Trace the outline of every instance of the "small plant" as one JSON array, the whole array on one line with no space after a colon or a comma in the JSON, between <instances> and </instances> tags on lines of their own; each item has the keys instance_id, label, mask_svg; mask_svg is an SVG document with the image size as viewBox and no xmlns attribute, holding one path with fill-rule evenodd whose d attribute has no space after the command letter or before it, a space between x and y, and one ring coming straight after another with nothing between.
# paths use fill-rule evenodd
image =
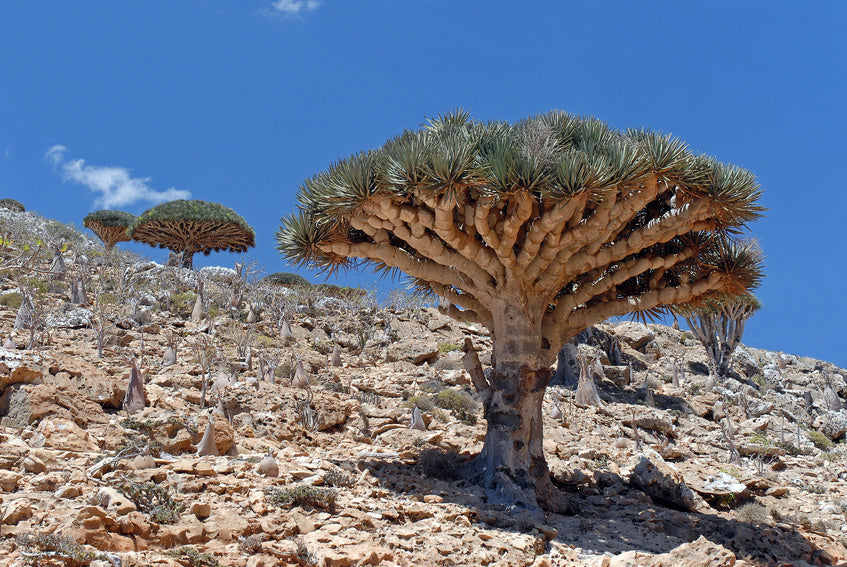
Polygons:
<instances>
[{"instance_id":1,"label":"small plant","mask_svg":"<svg viewBox=\"0 0 847 567\"><path fill-rule=\"evenodd\" d=\"M692 396L696 396L700 394L704 387L703 384L697 383L691 383L687 389L688 394Z\"/></svg>"},{"instance_id":2,"label":"small plant","mask_svg":"<svg viewBox=\"0 0 847 567\"><path fill-rule=\"evenodd\" d=\"M331 512L334 511L337 495L336 491L332 489L324 489L318 488L308 485L299 485L292 488L282 490L274 488L270 488L265 492L268 499L273 505L286 507L297 506L307 508L314 508L326 510Z\"/></svg>"},{"instance_id":3,"label":"small plant","mask_svg":"<svg viewBox=\"0 0 847 567\"><path fill-rule=\"evenodd\" d=\"M248 555L253 555L262 551L262 538L256 535L251 535L246 537L239 537L239 549L244 553Z\"/></svg>"},{"instance_id":4,"label":"small plant","mask_svg":"<svg viewBox=\"0 0 847 567\"><path fill-rule=\"evenodd\" d=\"M475 425L476 421L476 402L471 396L459 390L448 388L437 393L434 398L434 404L442 408L449 410L459 420L468 425Z\"/></svg>"},{"instance_id":5,"label":"small plant","mask_svg":"<svg viewBox=\"0 0 847 567\"><path fill-rule=\"evenodd\" d=\"M89 565L97 556L94 552L87 549L80 545L70 536L58 533L44 535L24 534L17 536L16 543L21 553L29 565L35 566L40 565L46 565L48 560L52 566L56 560L65 567L80 567Z\"/></svg>"},{"instance_id":6,"label":"small plant","mask_svg":"<svg viewBox=\"0 0 847 567\"><path fill-rule=\"evenodd\" d=\"M825 451L831 450L834 445L832 441L819 431L814 430L810 430L805 432L807 437L818 449Z\"/></svg>"},{"instance_id":7,"label":"small plant","mask_svg":"<svg viewBox=\"0 0 847 567\"><path fill-rule=\"evenodd\" d=\"M751 436L749 441L752 443L762 445L767 447L773 445L772 441L762 434L756 434Z\"/></svg>"},{"instance_id":8,"label":"small plant","mask_svg":"<svg viewBox=\"0 0 847 567\"><path fill-rule=\"evenodd\" d=\"M324 475L323 479L326 484L333 487L350 487L355 484L355 480L349 476L338 470L333 469Z\"/></svg>"},{"instance_id":9,"label":"small plant","mask_svg":"<svg viewBox=\"0 0 847 567\"><path fill-rule=\"evenodd\" d=\"M741 474L740 470L736 467L730 467L726 468L722 468L718 470L724 473L737 479L741 479Z\"/></svg>"},{"instance_id":10,"label":"small plant","mask_svg":"<svg viewBox=\"0 0 847 567\"><path fill-rule=\"evenodd\" d=\"M444 342L440 342L442 343L438 343L438 349L441 354L445 354L456 351L461 349L461 347L457 345L450 343Z\"/></svg>"},{"instance_id":11,"label":"small plant","mask_svg":"<svg viewBox=\"0 0 847 567\"><path fill-rule=\"evenodd\" d=\"M417 395L409 398L403 405L408 408L416 407L424 412L432 412L435 408L435 404L429 396L423 395Z\"/></svg>"},{"instance_id":12,"label":"small plant","mask_svg":"<svg viewBox=\"0 0 847 567\"><path fill-rule=\"evenodd\" d=\"M735 510L736 516L740 521L753 524L761 523L766 520L768 513L767 508L759 504L751 502L741 506Z\"/></svg>"},{"instance_id":13,"label":"small plant","mask_svg":"<svg viewBox=\"0 0 847 567\"><path fill-rule=\"evenodd\" d=\"M189 567L220 567L220 564L216 558L210 554L202 553L192 547L185 546L165 551L165 555L176 559L181 563Z\"/></svg>"},{"instance_id":14,"label":"small plant","mask_svg":"<svg viewBox=\"0 0 847 567\"><path fill-rule=\"evenodd\" d=\"M153 521L159 524L171 524L177 521L185 506L182 502L173 500L167 486L149 482L140 483L128 481L117 484L115 488L134 503L138 509L148 514Z\"/></svg>"},{"instance_id":15,"label":"small plant","mask_svg":"<svg viewBox=\"0 0 847 567\"><path fill-rule=\"evenodd\" d=\"M300 538L296 538L293 540L297 547L297 558L301 566L310 567L314 566L318 564L317 558L310 551L304 542Z\"/></svg>"},{"instance_id":16,"label":"small plant","mask_svg":"<svg viewBox=\"0 0 847 567\"><path fill-rule=\"evenodd\" d=\"M19 309L23 301L23 295L18 292L11 292L0 295L0 305L10 307L15 309Z\"/></svg>"}]
</instances>

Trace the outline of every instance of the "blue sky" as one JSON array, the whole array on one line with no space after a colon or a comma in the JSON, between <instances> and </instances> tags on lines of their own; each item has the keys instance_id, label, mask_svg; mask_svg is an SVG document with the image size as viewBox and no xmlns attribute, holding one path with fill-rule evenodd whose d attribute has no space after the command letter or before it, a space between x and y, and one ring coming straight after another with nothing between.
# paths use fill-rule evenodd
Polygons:
<instances>
[{"instance_id":1,"label":"blue sky","mask_svg":"<svg viewBox=\"0 0 847 567\"><path fill-rule=\"evenodd\" d=\"M139 213L162 200L186 196L230 205L256 228L258 246L249 254L269 271L292 271L275 252L273 237L280 217L292 211L297 184L334 160L371 147L435 114L463 106L477 118L513 120L554 109L596 116L619 128L642 126L676 134L698 150L754 171L763 186L767 217L751 226L767 257L767 278L758 293L765 306L748 324L744 339L748 345L821 358L847 367L845 260L847 195L841 170L847 157L847 2L684 2L494 2L490 0L156 0L138 2L74 1L0 3L0 197L12 197L46 216L81 225L84 214L103 207ZM374 285L372 274L344 275L346 284ZM235 256L218 253L197 263L231 265ZM163 251L141 247L152 259L163 260Z\"/></svg>"}]
</instances>

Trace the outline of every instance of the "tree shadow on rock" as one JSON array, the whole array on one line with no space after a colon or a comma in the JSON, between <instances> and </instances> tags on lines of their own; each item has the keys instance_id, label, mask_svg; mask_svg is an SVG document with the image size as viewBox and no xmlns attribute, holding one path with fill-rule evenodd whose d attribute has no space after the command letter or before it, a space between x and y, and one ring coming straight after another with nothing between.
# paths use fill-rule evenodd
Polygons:
<instances>
[{"instance_id":1,"label":"tree shadow on rock","mask_svg":"<svg viewBox=\"0 0 847 567\"><path fill-rule=\"evenodd\" d=\"M653 501L643 492L625 483L610 491L601 474L584 475L570 484L555 481L555 486L574 502L580 511L572 517L548 512L540 523L537 517L500 505L487 504L485 487L455 477L455 473L468 458L458 453L437 448L426 448L420 452L417 459L401 461L393 455L345 463L368 471L378 485L399 495L421 500L432 493L445 502L468 508L470 522L488 524L488 529L498 529L537 536L540 542L553 543L577 547L591 554L618 554L633 550L653 554L662 554L704 536L710 541L722 545L752 565L794 564L804 562L816 565L834 565L833 555L816 543L817 536L801 533L796 526L739 521L709 512L694 512L672 508Z\"/></svg>"}]
</instances>

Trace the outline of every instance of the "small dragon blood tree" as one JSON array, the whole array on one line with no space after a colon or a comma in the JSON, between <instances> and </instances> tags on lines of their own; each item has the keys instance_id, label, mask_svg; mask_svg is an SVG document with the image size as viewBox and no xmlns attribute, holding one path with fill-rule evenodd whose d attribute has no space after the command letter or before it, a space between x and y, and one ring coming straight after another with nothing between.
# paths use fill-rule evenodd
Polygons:
<instances>
[{"instance_id":1,"label":"small dragon blood tree","mask_svg":"<svg viewBox=\"0 0 847 567\"><path fill-rule=\"evenodd\" d=\"M198 251L208 256L212 251L244 252L249 248L255 246L255 232L242 217L226 206L216 203L199 200L174 200L149 209L140 215L130 227L130 235L133 240L168 249L183 256L183 267L193 268L193 254Z\"/></svg>"},{"instance_id":2,"label":"small dragon blood tree","mask_svg":"<svg viewBox=\"0 0 847 567\"><path fill-rule=\"evenodd\" d=\"M131 238L127 232L136 220L136 216L126 212L115 210L101 210L90 213L84 217L83 226L91 230L98 236L104 244L107 251L110 250L119 242L129 241Z\"/></svg>"},{"instance_id":3,"label":"small dragon blood tree","mask_svg":"<svg viewBox=\"0 0 847 567\"><path fill-rule=\"evenodd\" d=\"M615 131L599 120L555 112L514 123L474 121L465 111L456 111L386 142L381 148L344 158L300 185L297 212L284 218L276 234L277 248L285 258L329 272L365 262L384 272L403 271L421 291L442 297L442 311L459 320L484 324L494 337L491 373L477 372L473 383L483 401L487 430L482 451L459 469L459 474L486 487L490 501L520 507L535 515L541 510L569 510L570 504L552 484L542 446L542 398L551 378L550 366L563 344L584 329L607 318L629 314L643 317L666 312L671 305L701 302L715 293L742 293L757 284L762 266L756 256L737 255L734 237L761 214L759 187L752 172L694 153L679 139L647 130Z\"/></svg>"}]
</instances>

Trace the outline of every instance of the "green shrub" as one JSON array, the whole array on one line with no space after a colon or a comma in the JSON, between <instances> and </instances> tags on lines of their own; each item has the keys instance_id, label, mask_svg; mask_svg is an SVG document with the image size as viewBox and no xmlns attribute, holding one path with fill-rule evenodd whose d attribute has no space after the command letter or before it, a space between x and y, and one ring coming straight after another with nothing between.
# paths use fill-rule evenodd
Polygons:
<instances>
[{"instance_id":1,"label":"green shrub","mask_svg":"<svg viewBox=\"0 0 847 567\"><path fill-rule=\"evenodd\" d=\"M353 478L338 470L334 469L326 473L323 478L324 482L330 486L337 487L350 487L354 485L355 481Z\"/></svg>"},{"instance_id":2,"label":"green shrub","mask_svg":"<svg viewBox=\"0 0 847 567\"><path fill-rule=\"evenodd\" d=\"M434 398L434 404L439 407L449 410L457 419L469 425L474 425L476 422L476 413L477 403L470 395L460 390L448 388L437 393Z\"/></svg>"},{"instance_id":3,"label":"green shrub","mask_svg":"<svg viewBox=\"0 0 847 567\"><path fill-rule=\"evenodd\" d=\"M140 483L128 481L117 484L115 488L134 503L138 509L148 514L155 523L162 524L171 524L176 522L186 507L182 502L173 500L166 485L162 485L151 482Z\"/></svg>"},{"instance_id":4,"label":"green shrub","mask_svg":"<svg viewBox=\"0 0 847 567\"><path fill-rule=\"evenodd\" d=\"M108 305L120 304L122 302L120 297L116 294L109 292L99 294L97 300L97 304L101 306Z\"/></svg>"},{"instance_id":5,"label":"green shrub","mask_svg":"<svg viewBox=\"0 0 847 567\"><path fill-rule=\"evenodd\" d=\"M451 343L443 342L438 344L438 349L441 354L445 354L447 353L456 351L461 349L461 347Z\"/></svg>"},{"instance_id":6,"label":"green shrub","mask_svg":"<svg viewBox=\"0 0 847 567\"><path fill-rule=\"evenodd\" d=\"M28 534L21 534L16 539L17 546L31 554L28 562L32 565L54 565L57 560L66 567L81 567L89 565L96 557L95 553L78 544L72 536L56 533L42 535Z\"/></svg>"},{"instance_id":7,"label":"green shrub","mask_svg":"<svg viewBox=\"0 0 847 567\"><path fill-rule=\"evenodd\" d=\"M403 405L408 408L417 407L422 411L430 412L434 410L435 406L433 402L429 396L423 395L417 395L409 398Z\"/></svg>"},{"instance_id":8,"label":"green shrub","mask_svg":"<svg viewBox=\"0 0 847 567\"><path fill-rule=\"evenodd\" d=\"M771 446L772 442L766 436L762 434L756 434L750 437L750 443L759 444L765 446Z\"/></svg>"},{"instance_id":9,"label":"green shrub","mask_svg":"<svg viewBox=\"0 0 847 567\"><path fill-rule=\"evenodd\" d=\"M220 567L220 564L216 558L210 554L202 553L192 547L186 546L168 550L164 555L175 558L182 564L191 567Z\"/></svg>"},{"instance_id":10,"label":"green shrub","mask_svg":"<svg viewBox=\"0 0 847 567\"><path fill-rule=\"evenodd\" d=\"M818 449L826 451L831 449L834 445L832 441L819 431L814 430L810 430L805 433L807 437Z\"/></svg>"},{"instance_id":11,"label":"green shrub","mask_svg":"<svg viewBox=\"0 0 847 567\"><path fill-rule=\"evenodd\" d=\"M0 295L0 305L18 309L22 303L23 299L23 295L18 292L5 293L7 294Z\"/></svg>"}]
</instances>

